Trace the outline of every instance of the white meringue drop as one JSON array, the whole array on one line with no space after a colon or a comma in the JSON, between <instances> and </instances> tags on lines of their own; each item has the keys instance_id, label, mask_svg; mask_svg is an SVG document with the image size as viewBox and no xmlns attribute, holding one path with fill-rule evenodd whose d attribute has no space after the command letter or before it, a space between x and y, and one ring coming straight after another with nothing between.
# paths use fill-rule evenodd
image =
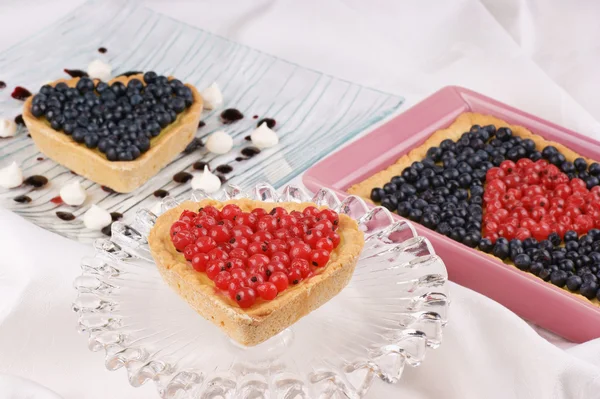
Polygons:
<instances>
[{"instance_id":1,"label":"white meringue drop","mask_svg":"<svg viewBox=\"0 0 600 399\"><path fill-rule=\"evenodd\" d=\"M87 195L85 190L79 181L74 181L74 182L67 184L61 188L60 192L60 196L64 203L68 205L75 206L80 206L85 202Z\"/></svg>"},{"instance_id":2,"label":"white meringue drop","mask_svg":"<svg viewBox=\"0 0 600 399\"><path fill-rule=\"evenodd\" d=\"M264 122L252 132L250 136L253 144L260 149L273 147L279 143L279 139L277 135L273 130L269 128L266 122Z\"/></svg>"},{"instance_id":3,"label":"white meringue drop","mask_svg":"<svg viewBox=\"0 0 600 399\"><path fill-rule=\"evenodd\" d=\"M215 174L211 173L207 165L205 165L203 173L194 176L191 182L191 185L194 190L199 189L204 191L207 193L215 193L220 189L221 185L221 180Z\"/></svg>"},{"instance_id":4,"label":"white meringue drop","mask_svg":"<svg viewBox=\"0 0 600 399\"><path fill-rule=\"evenodd\" d=\"M20 186L23 182L23 175L21 169L16 162L12 162L11 164L1 169L0 170L0 187L7 188L14 188Z\"/></svg>"},{"instance_id":5,"label":"white meringue drop","mask_svg":"<svg viewBox=\"0 0 600 399\"><path fill-rule=\"evenodd\" d=\"M231 149L233 145L233 139L225 131L220 130L213 133L207 140L205 146L209 152L217 154L224 154L228 153Z\"/></svg>"},{"instance_id":6,"label":"white meringue drop","mask_svg":"<svg viewBox=\"0 0 600 399\"><path fill-rule=\"evenodd\" d=\"M219 88L216 82L204 89L201 93L201 95L204 101L204 106L203 104L204 109L211 110L215 109L219 107L223 104L223 98L222 93Z\"/></svg>"},{"instance_id":7,"label":"white meringue drop","mask_svg":"<svg viewBox=\"0 0 600 399\"><path fill-rule=\"evenodd\" d=\"M17 125L14 120L8 119L0 119L0 137L5 138L12 137L16 135L17 129Z\"/></svg>"},{"instance_id":8,"label":"white meringue drop","mask_svg":"<svg viewBox=\"0 0 600 399\"><path fill-rule=\"evenodd\" d=\"M105 227L112 223L112 218L109 212L102 208L94 204L83 216L84 225L89 229L94 230L100 230Z\"/></svg>"},{"instance_id":9,"label":"white meringue drop","mask_svg":"<svg viewBox=\"0 0 600 399\"><path fill-rule=\"evenodd\" d=\"M111 65L101 60L97 59L89 63L87 70L88 75L92 79L99 79L102 81L106 82L110 80L112 75L112 69Z\"/></svg>"}]
</instances>

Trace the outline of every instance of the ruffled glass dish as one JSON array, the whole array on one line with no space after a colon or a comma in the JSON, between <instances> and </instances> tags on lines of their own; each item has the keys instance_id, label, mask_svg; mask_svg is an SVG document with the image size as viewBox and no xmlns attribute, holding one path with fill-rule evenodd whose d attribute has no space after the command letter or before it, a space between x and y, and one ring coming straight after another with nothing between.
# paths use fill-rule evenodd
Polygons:
<instances>
[{"instance_id":1,"label":"ruffled glass dish","mask_svg":"<svg viewBox=\"0 0 600 399\"><path fill-rule=\"evenodd\" d=\"M140 210L131 224L113 223L111 239L100 239L95 242L96 256L82 259L82 274L73 282L78 294L72 308L78 313L78 329L89 334L89 350L105 352L105 365L110 371L125 367L130 384L135 387L153 380L161 398L359 398L363 397L377 378L391 384L398 382L406 365L417 366L424 360L427 349L440 346L449 304L446 268L427 239L418 236L410 222L394 220L386 209L379 207L370 210L360 198L352 196L341 202L333 192L323 188L312 199L316 204L328 206L357 220L365 235L365 245L351 282L340 294L278 335L255 347L243 347L232 341L216 327L198 315L163 282L150 255L146 238L158 216L145 209ZM219 200L247 197L268 202L289 201L301 202L312 201L299 187L286 186L280 196L269 184L259 184L248 194L231 185L214 198ZM162 201L160 213L179 204L174 198L168 197ZM194 191L191 199L197 201L209 197L204 192Z\"/></svg>"}]
</instances>

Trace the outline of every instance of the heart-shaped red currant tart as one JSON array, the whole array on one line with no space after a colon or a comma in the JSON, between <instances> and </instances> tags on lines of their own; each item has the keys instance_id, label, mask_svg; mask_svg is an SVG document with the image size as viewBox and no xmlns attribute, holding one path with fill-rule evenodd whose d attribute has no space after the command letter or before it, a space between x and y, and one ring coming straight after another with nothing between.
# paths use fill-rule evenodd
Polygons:
<instances>
[{"instance_id":1,"label":"heart-shaped red currant tart","mask_svg":"<svg viewBox=\"0 0 600 399\"><path fill-rule=\"evenodd\" d=\"M363 234L358 229L356 222L347 216L325 208L320 209L311 204L282 203L274 204L243 199L224 202L206 200L199 203L188 202L168 211L159 218L149 237L150 249L163 278L174 289L200 314L222 328L232 338L245 345L255 345L273 336L333 297L349 282L364 242Z\"/></svg>"},{"instance_id":2,"label":"heart-shaped red currant tart","mask_svg":"<svg viewBox=\"0 0 600 399\"><path fill-rule=\"evenodd\" d=\"M592 300L600 299L600 183L600 164L582 157L559 143L551 142L521 126L514 126L493 117L465 112L449 128L437 131L426 142L398 160L395 164L349 189L350 193L362 196L465 245L482 250L556 285Z\"/></svg>"}]
</instances>

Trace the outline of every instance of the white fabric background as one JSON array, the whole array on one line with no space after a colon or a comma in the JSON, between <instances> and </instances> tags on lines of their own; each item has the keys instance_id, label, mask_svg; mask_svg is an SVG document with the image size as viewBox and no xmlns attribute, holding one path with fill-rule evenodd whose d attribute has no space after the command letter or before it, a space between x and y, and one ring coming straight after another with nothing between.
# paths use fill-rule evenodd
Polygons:
<instances>
[{"instance_id":1,"label":"white fabric background","mask_svg":"<svg viewBox=\"0 0 600 399\"><path fill-rule=\"evenodd\" d=\"M597 68L600 63L600 2L592 0L512 0L412 1L377 0L241 1L148 1L150 7L181 20L286 59L337 76L405 96L410 106L444 85L455 84L466 86L592 137L600 138L600 75ZM106 372L101 354L87 351L85 337L75 332L76 317L69 308L75 293L71 283L79 273L79 259L90 252L90 248L50 234L0 208L0 373L32 379L67 399L157 398L153 384L136 389L129 387L124 371ZM375 385L368 398L600 398L600 339L576 346L543 331L537 332L501 305L453 283L451 317L441 348L429 353L421 367L407 370L398 386ZM6 49L65 14L81 2L73 0L36 1L30 0L0 0L0 49ZM0 376L0 399L46 396L26 396L27 389L10 391L7 384L13 379Z\"/></svg>"}]
</instances>

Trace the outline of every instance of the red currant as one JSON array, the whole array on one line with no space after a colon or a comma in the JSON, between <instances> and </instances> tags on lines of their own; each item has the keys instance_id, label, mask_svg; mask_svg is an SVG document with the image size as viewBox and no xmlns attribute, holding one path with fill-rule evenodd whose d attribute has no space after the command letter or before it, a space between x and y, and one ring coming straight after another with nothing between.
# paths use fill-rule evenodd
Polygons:
<instances>
[{"instance_id":1,"label":"red currant","mask_svg":"<svg viewBox=\"0 0 600 399\"><path fill-rule=\"evenodd\" d=\"M239 258L244 260L248 259L249 255L246 250L245 250L241 248L235 248L231 250L229 254L230 258Z\"/></svg>"},{"instance_id":2,"label":"red currant","mask_svg":"<svg viewBox=\"0 0 600 399\"><path fill-rule=\"evenodd\" d=\"M249 257L247 263L249 267L255 267L260 266L265 267L269 264L270 260L269 257L263 254L254 254Z\"/></svg>"},{"instance_id":3,"label":"red currant","mask_svg":"<svg viewBox=\"0 0 600 399\"><path fill-rule=\"evenodd\" d=\"M190 229L191 225L189 222L179 220L175 222L174 222L170 229L170 234L172 238L174 236L181 231Z\"/></svg>"},{"instance_id":4,"label":"red currant","mask_svg":"<svg viewBox=\"0 0 600 399\"><path fill-rule=\"evenodd\" d=\"M256 294L253 288L248 287L244 287L237 290L235 295L235 299L238 304L241 308L249 308L255 303L256 299Z\"/></svg>"},{"instance_id":5,"label":"red currant","mask_svg":"<svg viewBox=\"0 0 600 399\"><path fill-rule=\"evenodd\" d=\"M286 274L282 272L276 272L271 274L269 278L269 282L273 283L276 287L278 292L281 292L288 288L289 284L288 278Z\"/></svg>"},{"instance_id":6,"label":"red currant","mask_svg":"<svg viewBox=\"0 0 600 399\"><path fill-rule=\"evenodd\" d=\"M273 262L279 262L283 263L287 268L290 264L291 260L289 256L286 252L281 251L277 251L272 253L270 260Z\"/></svg>"},{"instance_id":7,"label":"red currant","mask_svg":"<svg viewBox=\"0 0 600 399\"><path fill-rule=\"evenodd\" d=\"M198 248L199 252L206 253L207 253L216 248L217 244L211 237L206 236L202 236L202 237L197 238L195 243Z\"/></svg>"},{"instance_id":8,"label":"red currant","mask_svg":"<svg viewBox=\"0 0 600 399\"><path fill-rule=\"evenodd\" d=\"M263 216L268 215L267 211L265 209L261 208L255 208L250 212L258 218L262 217Z\"/></svg>"},{"instance_id":9,"label":"red currant","mask_svg":"<svg viewBox=\"0 0 600 399\"><path fill-rule=\"evenodd\" d=\"M210 260L209 256L205 253L199 253L195 254L191 261L192 266L196 271L200 272L204 272L206 269L207 264Z\"/></svg>"},{"instance_id":10,"label":"red currant","mask_svg":"<svg viewBox=\"0 0 600 399\"><path fill-rule=\"evenodd\" d=\"M212 260L227 260L229 256L228 253L219 248L215 248L208 252L209 258Z\"/></svg>"},{"instance_id":11,"label":"red currant","mask_svg":"<svg viewBox=\"0 0 600 399\"><path fill-rule=\"evenodd\" d=\"M263 242L253 241L248 245L247 250L248 252L251 256L257 254L262 254L267 256L270 255L270 251L269 242Z\"/></svg>"},{"instance_id":12,"label":"red currant","mask_svg":"<svg viewBox=\"0 0 600 399\"><path fill-rule=\"evenodd\" d=\"M238 290L241 288L246 286L246 282L243 280L236 278L232 278L229 282L227 289L229 295L231 299L235 300L235 296Z\"/></svg>"},{"instance_id":13,"label":"red currant","mask_svg":"<svg viewBox=\"0 0 600 399\"><path fill-rule=\"evenodd\" d=\"M292 259L295 258L302 258L308 260L310 256L311 252L311 247L306 243L302 242L294 245L291 248L289 254Z\"/></svg>"},{"instance_id":14,"label":"red currant","mask_svg":"<svg viewBox=\"0 0 600 399\"><path fill-rule=\"evenodd\" d=\"M341 239L338 233L334 232L335 233L330 234L329 238L331 239L334 249L335 248L338 246L341 240Z\"/></svg>"},{"instance_id":15,"label":"red currant","mask_svg":"<svg viewBox=\"0 0 600 399\"><path fill-rule=\"evenodd\" d=\"M258 231L251 236L250 239L251 242L257 241L258 242L270 241L270 240L274 239L274 236L270 233L266 231Z\"/></svg>"},{"instance_id":16,"label":"red currant","mask_svg":"<svg viewBox=\"0 0 600 399\"><path fill-rule=\"evenodd\" d=\"M298 269L290 269L288 273L288 278L289 284L296 285L302 280L302 272Z\"/></svg>"},{"instance_id":17,"label":"red currant","mask_svg":"<svg viewBox=\"0 0 600 399\"><path fill-rule=\"evenodd\" d=\"M238 248L243 250L247 249L250 243L248 239L248 238L241 236L243 237L232 237L229 241L229 243L233 249Z\"/></svg>"},{"instance_id":18,"label":"red currant","mask_svg":"<svg viewBox=\"0 0 600 399\"><path fill-rule=\"evenodd\" d=\"M257 223L257 229L260 231L267 231L271 233L275 231L278 227L276 218L270 215L266 215L261 217L260 217Z\"/></svg>"},{"instance_id":19,"label":"red currant","mask_svg":"<svg viewBox=\"0 0 600 399\"><path fill-rule=\"evenodd\" d=\"M189 210L184 210L180 216L179 220L190 222L198 215L194 212Z\"/></svg>"},{"instance_id":20,"label":"red currant","mask_svg":"<svg viewBox=\"0 0 600 399\"><path fill-rule=\"evenodd\" d=\"M183 252L185 259L189 261L193 258L193 256L199 252L199 250L195 243L193 243L186 246Z\"/></svg>"},{"instance_id":21,"label":"red currant","mask_svg":"<svg viewBox=\"0 0 600 399\"><path fill-rule=\"evenodd\" d=\"M247 285L252 288L256 288L257 285L264 283L265 279L265 275L262 274L264 273L252 273L247 279Z\"/></svg>"},{"instance_id":22,"label":"red currant","mask_svg":"<svg viewBox=\"0 0 600 399\"><path fill-rule=\"evenodd\" d=\"M212 216L214 219L220 218L220 212L216 207L212 206L207 206L202 208L200 208L202 209L198 212L204 215Z\"/></svg>"},{"instance_id":23,"label":"red currant","mask_svg":"<svg viewBox=\"0 0 600 399\"><path fill-rule=\"evenodd\" d=\"M322 249L315 249L310 253L310 257L309 260L312 265L316 267L321 267L325 266L328 262L330 257L330 253L326 250Z\"/></svg>"},{"instance_id":24,"label":"red currant","mask_svg":"<svg viewBox=\"0 0 600 399\"><path fill-rule=\"evenodd\" d=\"M214 280L218 274L222 271L226 270L225 263L223 260L219 259L214 259L216 260L209 260L206 265L206 275L212 280Z\"/></svg>"},{"instance_id":25,"label":"red currant","mask_svg":"<svg viewBox=\"0 0 600 399\"><path fill-rule=\"evenodd\" d=\"M251 229L255 229L258 220L258 216L256 214L252 213L241 213L243 214L237 216L235 219L235 223L238 225L244 225L250 227Z\"/></svg>"},{"instance_id":26,"label":"red currant","mask_svg":"<svg viewBox=\"0 0 600 399\"><path fill-rule=\"evenodd\" d=\"M187 245L191 244L195 242L195 237L193 233L188 230L182 230L175 234L172 238L172 242L175 247L178 251L183 251Z\"/></svg>"},{"instance_id":27,"label":"red currant","mask_svg":"<svg viewBox=\"0 0 600 399\"><path fill-rule=\"evenodd\" d=\"M221 271L215 276L214 281L215 285L220 289L225 290L227 289L232 278L232 275L227 271Z\"/></svg>"},{"instance_id":28,"label":"red currant","mask_svg":"<svg viewBox=\"0 0 600 399\"><path fill-rule=\"evenodd\" d=\"M233 268L230 273L233 279L240 279L244 280L247 279L247 274L246 270L239 268Z\"/></svg>"},{"instance_id":29,"label":"red currant","mask_svg":"<svg viewBox=\"0 0 600 399\"><path fill-rule=\"evenodd\" d=\"M245 237L249 239L254 233L251 227L246 225L235 225L231 230L232 236L235 237Z\"/></svg>"},{"instance_id":30,"label":"red currant","mask_svg":"<svg viewBox=\"0 0 600 399\"><path fill-rule=\"evenodd\" d=\"M220 214L221 214L221 218L224 219L233 221L237 218L236 217L242 214L242 211L237 205L233 204L228 204L223 207Z\"/></svg>"},{"instance_id":31,"label":"red currant","mask_svg":"<svg viewBox=\"0 0 600 399\"><path fill-rule=\"evenodd\" d=\"M225 266L227 270L238 269L243 269L246 267L246 263L244 259L231 257L225 261Z\"/></svg>"},{"instance_id":32,"label":"red currant","mask_svg":"<svg viewBox=\"0 0 600 399\"><path fill-rule=\"evenodd\" d=\"M256 286L255 290L259 296L261 298L265 300L272 300L277 296L278 292L277 288L274 283L269 282L265 282Z\"/></svg>"}]
</instances>

